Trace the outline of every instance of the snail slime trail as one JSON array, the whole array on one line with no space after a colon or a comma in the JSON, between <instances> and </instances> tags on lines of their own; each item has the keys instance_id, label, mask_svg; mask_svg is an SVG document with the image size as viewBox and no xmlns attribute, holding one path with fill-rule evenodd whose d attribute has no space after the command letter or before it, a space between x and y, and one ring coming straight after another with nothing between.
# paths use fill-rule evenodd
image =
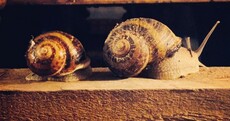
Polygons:
<instances>
[{"instance_id":1,"label":"snail slime trail","mask_svg":"<svg viewBox=\"0 0 230 121\"><path fill-rule=\"evenodd\" d=\"M104 44L103 52L104 58L108 65L111 71L116 75L120 77L127 77L136 76L140 74L146 77L158 79L175 79L180 77L185 76L190 73L194 73L199 71L199 66L203 65L198 59L208 39L216 27L220 23L218 20L206 37L201 45L196 51L191 51L190 38L187 38L187 42L188 48L181 47L181 38L176 36L167 26L160 22L154 19L148 18L133 18L125 21L114 27L109 34Z\"/></svg>"},{"instance_id":2,"label":"snail slime trail","mask_svg":"<svg viewBox=\"0 0 230 121\"><path fill-rule=\"evenodd\" d=\"M67 33L60 31L52 31L40 35L31 40L30 43L29 47L26 53L26 56L27 64L30 69L33 73L27 76L26 79L29 80L33 80L38 81L43 80L66 81L72 81L81 80L85 79L91 75L92 71L90 64L90 59L86 56L85 51L81 43L78 39L71 35Z\"/></svg>"}]
</instances>

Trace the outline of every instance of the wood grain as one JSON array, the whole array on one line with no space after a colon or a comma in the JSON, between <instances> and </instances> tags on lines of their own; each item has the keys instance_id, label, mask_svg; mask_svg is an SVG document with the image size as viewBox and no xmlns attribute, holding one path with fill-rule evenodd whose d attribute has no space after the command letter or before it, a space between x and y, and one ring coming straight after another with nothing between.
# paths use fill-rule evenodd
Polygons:
<instances>
[{"instance_id":1,"label":"wood grain","mask_svg":"<svg viewBox=\"0 0 230 121\"><path fill-rule=\"evenodd\" d=\"M40 92L2 91L0 93L0 120L17 120L41 121L74 120L96 120L94 121L103 120L107 121L126 120L161 120L169 121L173 120L188 121L205 120L209 121L224 120L230 120L230 90L211 90L205 89L203 90L98 90L92 91L86 90L70 91Z\"/></svg>"},{"instance_id":2,"label":"wood grain","mask_svg":"<svg viewBox=\"0 0 230 121\"><path fill-rule=\"evenodd\" d=\"M230 0L8 0L8 3L11 4L41 4L58 5L58 4L65 5L70 5L77 4L75 5L82 4L121 4L140 3L148 3L146 4L155 3L188 3L205 2L229 2Z\"/></svg>"}]
</instances>

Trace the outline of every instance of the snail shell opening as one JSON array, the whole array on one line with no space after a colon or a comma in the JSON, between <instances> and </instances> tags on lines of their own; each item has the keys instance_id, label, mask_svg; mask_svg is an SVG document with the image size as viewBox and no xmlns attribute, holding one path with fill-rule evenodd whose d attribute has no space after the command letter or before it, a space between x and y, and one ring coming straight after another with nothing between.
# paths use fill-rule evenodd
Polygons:
<instances>
[{"instance_id":1,"label":"snail shell opening","mask_svg":"<svg viewBox=\"0 0 230 121\"><path fill-rule=\"evenodd\" d=\"M158 63L166 57L171 56L180 48L181 44L181 39L174 34L167 26L160 22L156 20L148 18L134 18L125 21L116 26L109 34L104 44L103 51L103 55L105 60L108 64L111 71L115 74L120 77L126 77L135 76L139 74L149 63L153 64Z\"/></svg>"},{"instance_id":2,"label":"snail shell opening","mask_svg":"<svg viewBox=\"0 0 230 121\"><path fill-rule=\"evenodd\" d=\"M31 71L40 76L64 76L74 72L75 71L79 69L82 69L87 67L90 66L90 59L86 56L85 51L80 41L73 36L67 33L60 31L52 31L40 35L35 38L31 40L29 49L27 51L26 56L27 60L27 64Z\"/></svg>"}]
</instances>

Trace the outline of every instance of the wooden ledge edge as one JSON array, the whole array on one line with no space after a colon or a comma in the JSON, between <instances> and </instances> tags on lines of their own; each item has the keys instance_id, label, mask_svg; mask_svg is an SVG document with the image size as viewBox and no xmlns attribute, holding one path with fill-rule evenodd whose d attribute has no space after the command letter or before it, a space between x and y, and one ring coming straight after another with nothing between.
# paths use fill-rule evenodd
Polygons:
<instances>
[{"instance_id":1,"label":"wooden ledge edge","mask_svg":"<svg viewBox=\"0 0 230 121\"><path fill-rule=\"evenodd\" d=\"M92 76L88 79L83 81L70 82L66 82L44 81L40 82L26 81L25 78L31 71L27 69L0 69L0 91L56 91L75 90L73 91L82 90L166 90L185 90L214 89L223 89L227 90L230 89L230 67L210 67L209 69L201 68L199 73L190 74L184 78L173 80L158 80L138 77L134 77L125 79L120 79L116 77L110 72L108 68L93 68L93 72Z\"/></svg>"}]
</instances>

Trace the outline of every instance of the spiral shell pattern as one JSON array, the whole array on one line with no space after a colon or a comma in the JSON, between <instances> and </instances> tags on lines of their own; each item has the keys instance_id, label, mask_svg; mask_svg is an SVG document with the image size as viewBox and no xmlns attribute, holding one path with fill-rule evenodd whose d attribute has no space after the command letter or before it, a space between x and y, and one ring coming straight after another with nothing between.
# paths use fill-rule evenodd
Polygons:
<instances>
[{"instance_id":1,"label":"spiral shell pattern","mask_svg":"<svg viewBox=\"0 0 230 121\"><path fill-rule=\"evenodd\" d=\"M53 32L48 32L40 35L35 38L30 42L30 46L26 54L27 62L27 64L31 70L31 71L40 76L63 76L72 73L76 70L84 68L89 65L89 59L86 57L84 48L83 47L79 40L73 36L67 33L60 31L51 31Z\"/></svg>"},{"instance_id":2,"label":"spiral shell pattern","mask_svg":"<svg viewBox=\"0 0 230 121\"><path fill-rule=\"evenodd\" d=\"M181 39L174 34L167 26L160 22L154 19L146 18L134 18L125 21L118 25L111 31L106 40L104 44L103 51L104 58L112 72L114 72L117 76L122 77L126 77L135 76L142 72L143 68L144 70L148 64L156 64L163 60L166 57L172 56L176 50L177 51L181 45Z\"/></svg>"}]
</instances>

